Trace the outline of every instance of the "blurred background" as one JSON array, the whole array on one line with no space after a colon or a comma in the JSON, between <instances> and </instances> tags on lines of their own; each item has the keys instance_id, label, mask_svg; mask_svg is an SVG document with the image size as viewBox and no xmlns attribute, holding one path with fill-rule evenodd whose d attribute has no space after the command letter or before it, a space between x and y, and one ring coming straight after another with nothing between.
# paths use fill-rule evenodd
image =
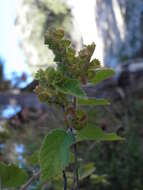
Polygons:
<instances>
[{"instance_id":1,"label":"blurred background","mask_svg":"<svg viewBox=\"0 0 143 190\"><path fill-rule=\"evenodd\" d=\"M143 1L141 0L51 0L1 0L0 3L0 102L0 161L16 163L30 172L35 168L27 157L34 154L36 150L40 147L44 134L52 128L63 125L62 114L56 107L48 106L39 102L38 97L32 92L35 86L34 75L39 68L44 68L55 64L53 52L44 45L44 35L51 27L64 29L66 37L72 41L72 44L78 52L83 46L95 42L96 48L93 57L98 58L103 66L114 68L116 72L114 77L105 81L96 88L89 88L89 95L99 97L105 97L111 100L111 105L106 107L86 108L90 113L90 120L106 131L113 131L126 138L126 142L102 143L85 143L81 148L79 153L85 162L93 162L95 169L91 173L81 185L81 189L100 190L143 190ZM83 147L88 145L88 149L86 155ZM53 188L52 184L49 188Z\"/></svg>"}]
</instances>

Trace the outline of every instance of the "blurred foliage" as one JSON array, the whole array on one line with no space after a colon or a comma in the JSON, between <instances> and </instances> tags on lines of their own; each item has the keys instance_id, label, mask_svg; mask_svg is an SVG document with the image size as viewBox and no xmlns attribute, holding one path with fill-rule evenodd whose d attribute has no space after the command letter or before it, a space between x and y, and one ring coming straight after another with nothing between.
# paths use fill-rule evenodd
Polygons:
<instances>
[{"instance_id":1,"label":"blurred foliage","mask_svg":"<svg viewBox=\"0 0 143 190\"><path fill-rule=\"evenodd\" d=\"M1 185L3 185L0 187L5 188L17 187L19 186L27 181L27 177L28 177L25 171L20 169L16 166L12 164L12 165L7 166L6 164L0 163L0 175L2 183Z\"/></svg>"},{"instance_id":2,"label":"blurred foliage","mask_svg":"<svg viewBox=\"0 0 143 190\"><path fill-rule=\"evenodd\" d=\"M35 90L40 100L49 104L51 109L53 104L54 105L58 106L58 111L62 110L62 116L64 123L61 130L59 127L59 122L56 129L47 134L43 142L41 144L40 142L48 128L47 123L45 124L47 129L45 130L43 125L41 131L36 130L34 135L33 128L29 127L25 109L22 110L23 114L22 123L17 122L17 117L13 126L13 130L9 125L13 124L10 121L6 123L6 127L12 135L3 146L2 151L5 158L3 158L4 162L11 162L19 164L25 169L30 176L40 168L40 181L34 178L38 183L38 187L35 183L35 188L49 188L53 186L55 190L61 189L63 187L62 172L64 177L64 172L68 172L68 186L76 189L79 183L83 184L85 179L89 178L97 183L106 182L105 175L94 175L95 168L93 164L81 162L79 172L79 181L74 176L78 175L78 170L76 169L78 166L78 159L76 153L74 153L75 160L73 164L71 156L76 144L82 141L115 141L123 139L113 133L104 133L104 131L98 127L88 123L87 117L89 113L84 111L80 104L91 106L91 102L93 102L94 106L99 105L107 105L108 101L104 100L87 97L87 96L82 86L89 82L95 84L113 76L115 72L111 69L105 68L101 68L100 63L97 59L90 61L95 48L95 44L84 46L76 56L75 50L71 45L71 41L64 39L64 30L51 30L46 34L45 41L53 51L55 55L54 59L57 63L56 68L50 67L44 70L40 69L35 76L39 83ZM19 168L18 175L13 179L14 172L13 169L17 166L8 166L4 167L2 163L3 170L1 170L0 176L4 187L16 187L20 185L19 177L23 175L23 170ZM58 121L59 112L54 119ZM41 117L36 117L34 118L41 121ZM10 181L6 186L7 177ZM37 130L39 126L37 121L36 126ZM24 121L27 126L23 128ZM38 151L38 155L39 159L37 159L37 153L34 151ZM35 141L36 135L40 136ZM28 144L24 139L28 139ZM21 117L22 115L17 114L16 115ZM51 121L50 128L51 130L52 124ZM47 184L47 180L51 182ZM33 150L33 156L31 153ZM38 147L42 144L40 148ZM31 165L31 160L33 161Z\"/></svg>"},{"instance_id":3,"label":"blurred foliage","mask_svg":"<svg viewBox=\"0 0 143 190\"><path fill-rule=\"evenodd\" d=\"M98 175L102 175L106 174L107 176L108 185L102 185L104 184L97 185L96 189L99 190L126 190L130 189L137 190L142 190L143 186L143 180L142 182L143 174L142 168L143 162L143 153L142 144L143 142L142 137L143 133L142 126L143 120L142 115L143 103L141 98L141 100L134 96L132 97L128 97L128 100L123 100L119 102L114 102L111 109L112 111L107 112L106 116L103 109L104 121L101 114L100 116L97 111L93 110L94 114L96 113L95 122L99 122L101 126L105 131L113 129L120 135L125 137L126 140L124 141L109 143L108 142L96 143L93 148L90 144L91 148L91 154L86 156L86 159L96 163L96 172Z\"/></svg>"}]
</instances>

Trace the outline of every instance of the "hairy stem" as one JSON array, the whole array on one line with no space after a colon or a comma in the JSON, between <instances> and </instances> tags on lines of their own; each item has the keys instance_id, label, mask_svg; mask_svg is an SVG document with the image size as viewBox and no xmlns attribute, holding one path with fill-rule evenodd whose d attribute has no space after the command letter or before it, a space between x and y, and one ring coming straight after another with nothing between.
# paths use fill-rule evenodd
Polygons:
<instances>
[{"instance_id":1,"label":"hairy stem","mask_svg":"<svg viewBox=\"0 0 143 190\"><path fill-rule=\"evenodd\" d=\"M33 180L37 179L40 175L40 171L38 172L31 177L20 189L21 190L26 190L28 187L33 181Z\"/></svg>"},{"instance_id":2,"label":"hairy stem","mask_svg":"<svg viewBox=\"0 0 143 190\"><path fill-rule=\"evenodd\" d=\"M67 179L65 171L63 169L63 173L64 185L64 190L67 190Z\"/></svg>"},{"instance_id":3,"label":"hairy stem","mask_svg":"<svg viewBox=\"0 0 143 190\"><path fill-rule=\"evenodd\" d=\"M77 146L75 143L73 149L74 147L74 151L75 160L74 167L74 178L75 186L76 190L79 190L79 181L78 168L78 161L77 150Z\"/></svg>"},{"instance_id":4,"label":"hairy stem","mask_svg":"<svg viewBox=\"0 0 143 190\"><path fill-rule=\"evenodd\" d=\"M78 167L78 159L77 150L77 146L75 143L73 147L74 151L75 162L74 165L74 181L76 190L79 190L79 182ZM74 97L73 106L73 107L76 113L77 105L77 97Z\"/></svg>"}]
</instances>

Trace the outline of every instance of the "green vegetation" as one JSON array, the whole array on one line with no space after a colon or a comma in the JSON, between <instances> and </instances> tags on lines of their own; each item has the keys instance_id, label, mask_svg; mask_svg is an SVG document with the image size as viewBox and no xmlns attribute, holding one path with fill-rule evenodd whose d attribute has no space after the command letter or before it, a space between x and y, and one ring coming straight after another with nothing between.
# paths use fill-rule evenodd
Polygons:
<instances>
[{"instance_id":1,"label":"green vegetation","mask_svg":"<svg viewBox=\"0 0 143 190\"><path fill-rule=\"evenodd\" d=\"M29 188L32 189L31 185L35 179L37 181L33 188L40 189L45 187L50 189L49 185L53 185L56 190L64 188L64 190L71 188L79 190L81 186L81 182L95 171L94 164L89 162L85 164L81 162L82 158L78 157L78 150L80 150L80 145L85 141L117 141L123 139L114 133L105 133L102 129L90 122L88 112L81 106L84 105L94 106L99 105L106 105L110 103L102 99L88 98L82 86L89 83L96 84L114 75L114 71L110 69L100 67L98 59L90 60L96 46L93 44L86 46L76 55L75 51L72 47L70 41L65 39L63 30L50 30L45 37L45 42L53 52L55 55L55 61L57 64L56 68L50 67L44 70L40 69L36 74L36 78L40 84L36 87L35 91L38 95L41 101L45 102L52 106L55 105L62 109L64 122L63 127L52 130L46 136L41 146L40 150L33 155L33 164L34 162L37 171L28 182L24 184L27 175L23 170L19 168L14 171L13 168L18 166L13 165L11 166L0 165L1 168L5 168L0 170L1 180L2 187L16 187L22 185L21 190ZM102 181L104 179L103 175L99 176L93 175L92 177ZM5 179L7 178L6 173L8 173L8 184L5 183ZM37 180L40 174L40 181ZM34 158L38 156L39 159Z\"/></svg>"}]
</instances>

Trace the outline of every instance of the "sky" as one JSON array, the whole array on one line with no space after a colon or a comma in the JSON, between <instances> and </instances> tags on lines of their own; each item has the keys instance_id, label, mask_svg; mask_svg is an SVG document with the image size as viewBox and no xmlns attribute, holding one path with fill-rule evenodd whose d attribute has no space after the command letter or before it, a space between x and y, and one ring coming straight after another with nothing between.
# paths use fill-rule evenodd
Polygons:
<instances>
[{"instance_id":1,"label":"sky","mask_svg":"<svg viewBox=\"0 0 143 190\"><path fill-rule=\"evenodd\" d=\"M103 61L104 53L104 49L102 39L100 34L99 36L98 28L96 24L95 19L96 1L94 0L67 0L68 4L70 5L72 9L72 13L74 18L75 27L78 28L79 31L83 41L84 42L82 43L87 45L93 43L91 42L95 42L96 46L96 48L93 54L92 58L96 58L100 60L100 61L103 66L104 59Z\"/></svg>"},{"instance_id":2,"label":"sky","mask_svg":"<svg viewBox=\"0 0 143 190\"><path fill-rule=\"evenodd\" d=\"M28 67L25 62L24 55L18 44L19 44L20 39L19 39L14 25L15 15L15 0L0 0L0 56L5 62L4 66L5 70L4 69L6 78L10 78L12 77L12 73L15 72L19 73L19 74L23 72L30 73L30 72L28 69Z\"/></svg>"},{"instance_id":3,"label":"sky","mask_svg":"<svg viewBox=\"0 0 143 190\"><path fill-rule=\"evenodd\" d=\"M32 78L30 75L30 70L29 72L28 67L25 62L24 55L22 51L19 47L19 41L20 41L16 32L15 25L14 27L15 14L16 7L15 9L15 0L0 0L0 59L1 57L3 61L4 59L4 75L6 79L12 79L13 75L13 73L16 73L19 77L24 71L29 76L27 82L19 86L23 87L26 86L27 83L31 82ZM4 117L8 117L12 116L16 112L20 110L20 108L18 107L14 108L13 106L9 106L4 110L2 114Z\"/></svg>"}]
</instances>

